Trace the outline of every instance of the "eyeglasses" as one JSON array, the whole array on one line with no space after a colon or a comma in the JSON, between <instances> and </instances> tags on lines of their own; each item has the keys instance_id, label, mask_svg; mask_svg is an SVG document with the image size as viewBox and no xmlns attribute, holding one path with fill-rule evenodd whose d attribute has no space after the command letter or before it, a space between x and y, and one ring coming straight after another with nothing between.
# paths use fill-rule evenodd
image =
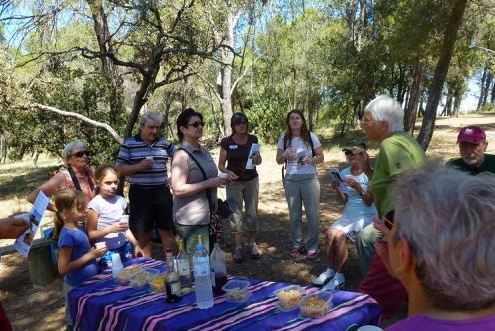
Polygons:
<instances>
[{"instance_id":1,"label":"eyeglasses","mask_svg":"<svg viewBox=\"0 0 495 331\"><path fill-rule=\"evenodd\" d=\"M73 154L70 156L74 156L79 158L84 156L85 154L88 158L89 157L91 156L91 152L90 152L86 150L87 151L80 151Z\"/></svg>"},{"instance_id":2,"label":"eyeglasses","mask_svg":"<svg viewBox=\"0 0 495 331\"><path fill-rule=\"evenodd\" d=\"M349 150L345 151L345 155L348 156L352 156L355 154L353 153L355 152Z\"/></svg>"},{"instance_id":3,"label":"eyeglasses","mask_svg":"<svg viewBox=\"0 0 495 331\"><path fill-rule=\"evenodd\" d=\"M384 221L385 226L390 230L392 230L394 223L394 210L390 210L392 211L387 212L383 219Z\"/></svg>"},{"instance_id":4,"label":"eyeglasses","mask_svg":"<svg viewBox=\"0 0 495 331\"><path fill-rule=\"evenodd\" d=\"M187 127L192 126L195 128L198 128L199 126L204 127L204 123L200 121L198 122L191 123L186 125Z\"/></svg>"},{"instance_id":5,"label":"eyeglasses","mask_svg":"<svg viewBox=\"0 0 495 331\"><path fill-rule=\"evenodd\" d=\"M360 121L360 125L363 126L369 125L374 123L381 122L383 121L372 120L374 121Z\"/></svg>"}]
</instances>

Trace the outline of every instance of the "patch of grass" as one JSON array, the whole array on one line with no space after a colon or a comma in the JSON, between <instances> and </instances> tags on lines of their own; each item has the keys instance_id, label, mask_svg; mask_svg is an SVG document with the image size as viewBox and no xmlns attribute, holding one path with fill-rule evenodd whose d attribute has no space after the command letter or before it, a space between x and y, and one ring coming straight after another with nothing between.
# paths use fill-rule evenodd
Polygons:
<instances>
[{"instance_id":1,"label":"patch of grass","mask_svg":"<svg viewBox=\"0 0 495 331\"><path fill-rule=\"evenodd\" d=\"M29 159L0 165L0 199L25 199L28 193L45 181L49 179L54 171L59 168L60 162L57 160L46 156L42 156L36 165Z\"/></svg>"}]
</instances>

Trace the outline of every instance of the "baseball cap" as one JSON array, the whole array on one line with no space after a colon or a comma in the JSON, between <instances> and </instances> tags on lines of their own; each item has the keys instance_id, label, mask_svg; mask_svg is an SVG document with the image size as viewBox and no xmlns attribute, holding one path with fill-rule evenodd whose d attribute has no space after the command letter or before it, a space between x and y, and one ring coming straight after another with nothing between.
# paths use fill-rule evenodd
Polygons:
<instances>
[{"instance_id":1,"label":"baseball cap","mask_svg":"<svg viewBox=\"0 0 495 331\"><path fill-rule=\"evenodd\" d=\"M367 146L366 143L357 141L353 141L346 145L346 146L341 150L345 152L346 151L358 152L363 150L365 151L367 150Z\"/></svg>"},{"instance_id":2,"label":"baseball cap","mask_svg":"<svg viewBox=\"0 0 495 331\"><path fill-rule=\"evenodd\" d=\"M457 140L457 143L463 142L474 143L478 143L486 140L486 136L485 132L482 128L478 126L473 125L471 126L467 126L460 129Z\"/></svg>"}]
</instances>

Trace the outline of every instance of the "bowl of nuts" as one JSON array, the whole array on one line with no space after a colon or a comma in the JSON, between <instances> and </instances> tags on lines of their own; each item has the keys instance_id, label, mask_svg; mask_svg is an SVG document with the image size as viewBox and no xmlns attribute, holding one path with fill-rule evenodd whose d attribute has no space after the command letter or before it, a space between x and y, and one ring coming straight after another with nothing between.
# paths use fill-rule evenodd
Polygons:
<instances>
[{"instance_id":1,"label":"bowl of nuts","mask_svg":"<svg viewBox=\"0 0 495 331\"><path fill-rule=\"evenodd\" d=\"M327 291L318 291L318 292L305 296L301 301L299 305L300 311L301 316L307 318L318 319L324 317L329 311L333 307L332 302L333 292Z\"/></svg>"},{"instance_id":2,"label":"bowl of nuts","mask_svg":"<svg viewBox=\"0 0 495 331\"><path fill-rule=\"evenodd\" d=\"M274 291L274 293L278 299L278 308L283 311L289 311L297 308L304 294L304 289L297 285L291 285Z\"/></svg>"}]
</instances>

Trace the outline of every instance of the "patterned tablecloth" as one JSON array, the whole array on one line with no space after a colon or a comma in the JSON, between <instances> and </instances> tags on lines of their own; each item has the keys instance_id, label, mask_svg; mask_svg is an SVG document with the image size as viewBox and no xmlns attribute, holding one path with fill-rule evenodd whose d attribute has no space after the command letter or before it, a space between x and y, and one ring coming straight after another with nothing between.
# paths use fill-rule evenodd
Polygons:
<instances>
[{"instance_id":1,"label":"patterned tablecloth","mask_svg":"<svg viewBox=\"0 0 495 331\"><path fill-rule=\"evenodd\" d=\"M108 271L94 277L69 293L69 309L76 330L196 330L200 331L235 330L292 330L345 330L351 325L375 324L382 309L373 299L364 294L342 291L336 291L332 300L334 308L321 319L309 319L300 317L298 309L287 312L281 311L277 306L278 300L272 292L288 284L266 281L250 280L252 296L244 303L227 302L225 295L215 296L213 308L201 310L196 307L194 293L186 294L178 304L170 304L165 301L165 294L158 294L146 289L139 290L116 282ZM138 259L133 262L144 267L166 268L163 262L151 259ZM306 294L317 292L317 288L307 287Z\"/></svg>"}]
</instances>

